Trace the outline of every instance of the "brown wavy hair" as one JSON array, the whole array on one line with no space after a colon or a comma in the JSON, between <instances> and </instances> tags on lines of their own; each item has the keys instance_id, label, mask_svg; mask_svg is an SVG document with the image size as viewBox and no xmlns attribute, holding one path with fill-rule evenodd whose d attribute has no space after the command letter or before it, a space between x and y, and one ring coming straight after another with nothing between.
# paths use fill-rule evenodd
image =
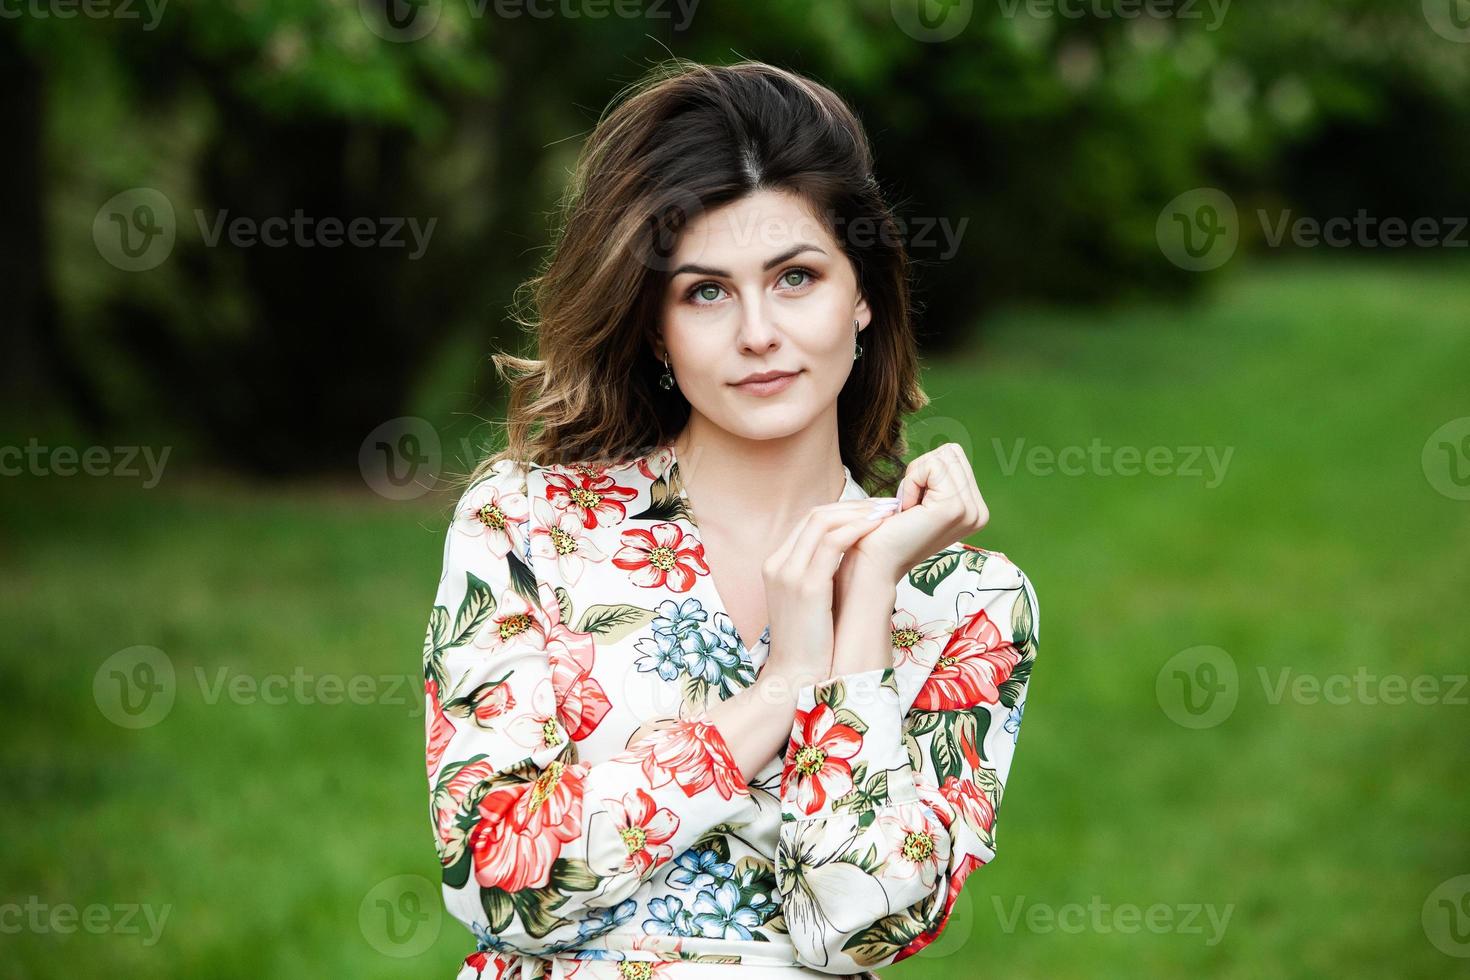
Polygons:
<instances>
[{"instance_id":1,"label":"brown wavy hair","mask_svg":"<svg viewBox=\"0 0 1470 980\"><path fill-rule=\"evenodd\" d=\"M677 58L661 63L614 98L584 145L562 206L553 248L541 271L518 290L514 319L537 336L539 360L494 352L492 361L509 386L505 448L481 460L467 480L472 484L504 458L541 464L610 463L633 459L675 438L687 421L691 407L676 387L665 392L656 382L663 369L655 353L668 264L681 229L695 216L764 189L797 194L844 248L873 315L861 338L863 350L837 399L841 461L871 494L892 495L905 465L904 417L929 403L918 383L918 360L910 306L908 258L897 223L872 172L872 151L861 123L846 103L829 88L789 71L753 60L715 67Z\"/></svg>"}]
</instances>

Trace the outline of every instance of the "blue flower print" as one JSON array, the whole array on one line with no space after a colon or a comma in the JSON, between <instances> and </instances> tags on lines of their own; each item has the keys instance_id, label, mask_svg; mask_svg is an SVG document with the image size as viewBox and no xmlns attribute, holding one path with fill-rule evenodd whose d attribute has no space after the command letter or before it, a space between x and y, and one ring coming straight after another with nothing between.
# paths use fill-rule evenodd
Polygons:
<instances>
[{"instance_id":1,"label":"blue flower print","mask_svg":"<svg viewBox=\"0 0 1470 980\"><path fill-rule=\"evenodd\" d=\"M642 926L645 934L667 935L688 937L696 934L692 913L684 908L682 900L676 897L656 897L648 902L648 908L652 917L644 920Z\"/></svg>"},{"instance_id":2,"label":"blue flower print","mask_svg":"<svg viewBox=\"0 0 1470 980\"><path fill-rule=\"evenodd\" d=\"M594 909L578 923L578 940L597 936L609 931L625 922L633 916L637 907L637 902L633 899L628 899L615 907Z\"/></svg>"},{"instance_id":3,"label":"blue flower print","mask_svg":"<svg viewBox=\"0 0 1470 980\"><path fill-rule=\"evenodd\" d=\"M681 639L698 630L700 625L709 617L699 600L691 597L679 602L672 599L665 599L655 607L656 616L651 625L654 633Z\"/></svg>"},{"instance_id":4,"label":"blue flower print","mask_svg":"<svg viewBox=\"0 0 1470 980\"><path fill-rule=\"evenodd\" d=\"M734 864L721 862L718 853L711 849L696 850L691 848L678 856L667 878L669 883L682 887L692 886L698 888L713 887L733 877L734 873Z\"/></svg>"},{"instance_id":5,"label":"blue flower print","mask_svg":"<svg viewBox=\"0 0 1470 980\"><path fill-rule=\"evenodd\" d=\"M1025 703L1023 700L1012 708L1004 723L1004 730L1012 735L1014 745L1018 740L1019 729L1023 716Z\"/></svg>"},{"instance_id":6,"label":"blue flower print","mask_svg":"<svg viewBox=\"0 0 1470 980\"><path fill-rule=\"evenodd\" d=\"M696 898L694 921L703 936L713 938L736 938L750 941L753 937L752 929L760 924L760 918L755 909L741 905L739 889L733 881L725 881L716 890L702 890Z\"/></svg>"},{"instance_id":7,"label":"blue flower print","mask_svg":"<svg viewBox=\"0 0 1470 980\"><path fill-rule=\"evenodd\" d=\"M764 923L774 915L778 909L775 897L778 889L773 870L770 866L744 868L734 880L747 907L757 914L757 925Z\"/></svg>"},{"instance_id":8,"label":"blue flower print","mask_svg":"<svg viewBox=\"0 0 1470 980\"><path fill-rule=\"evenodd\" d=\"M734 670L740 663L740 656L733 648L725 645L718 634L700 631L687 637L684 644L684 667L690 675L712 686L720 683L726 672Z\"/></svg>"},{"instance_id":9,"label":"blue flower print","mask_svg":"<svg viewBox=\"0 0 1470 980\"><path fill-rule=\"evenodd\" d=\"M733 651L740 651L742 642L731 618L725 612L717 612L714 621L714 632L719 644Z\"/></svg>"},{"instance_id":10,"label":"blue flower print","mask_svg":"<svg viewBox=\"0 0 1470 980\"><path fill-rule=\"evenodd\" d=\"M651 637L642 638L635 645L635 649L641 654L635 661L636 669L641 672L656 671L661 678L667 681L673 681L683 668L685 654L677 638L667 633L656 633Z\"/></svg>"}]
</instances>

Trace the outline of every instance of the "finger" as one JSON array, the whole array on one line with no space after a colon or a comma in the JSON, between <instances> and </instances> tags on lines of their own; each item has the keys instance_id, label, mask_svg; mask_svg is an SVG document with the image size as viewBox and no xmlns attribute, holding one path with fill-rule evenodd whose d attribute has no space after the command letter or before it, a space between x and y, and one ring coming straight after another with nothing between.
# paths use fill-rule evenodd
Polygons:
<instances>
[{"instance_id":1,"label":"finger","mask_svg":"<svg viewBox=\"0 0 1470 980\"><path fill-rule=\"evenodd\" d=\"M947 444L944 459L953 487L953 496L949 503L956 508L955 515L957 529L962 535L971 533L981 526L982 504L972 470L962 449L956 444Z\"/></svg>"},{"instance_id":2,"label":"finger","mask_svg":"<svg viewBox=\"0 0 1470 980\"><path fill-rule=\"evenodd\" d=\"M940 478L942 464L936 456L937 450L933 450L918 457L909 464L904 477L904 509L917 505L922 502L927 492Z\"/></svg>"},{"instance_id":3,"label":"finger","mask_svg":"<svg viewBox=\"0 0 1470 980\"><path fill-rule=\"evenodd\" d=\"M974 522L977 530L984 527L988 521L989 513L988 507L979 488L973 467L961 447L956 446L956 454L961 461L961 469L973 502L976 508Z\"/></svg>"},{"instance_id":4,"label":"finger","mask_svg":"<svg viewBox=\"0 0 1470 980\"><path fill-rule=\"evenodd\" d=\"M868 500L850 502L864 506L842 510L819 508L820 514L815 513L792 548L789 568L804 570L800 574L829 577L834 575L843 553L857 539L881 521L867 517L872 508Z\"/></svg>"},{"instance_id":5,"label":"finger","mask_svg":"<svg viewBox=\"0 0 1470 980\"><path fill-rule=\"evenodd\" d=\"M786 567L796 561L809 561L810 550L803 545L803 537L814 519L821 519L821 515L832 508L856 513L864 502L855 500L838 502L819 506L808 511L796 524L783 542L769 557L779 567Z\"/></svg>"}]
</instances>

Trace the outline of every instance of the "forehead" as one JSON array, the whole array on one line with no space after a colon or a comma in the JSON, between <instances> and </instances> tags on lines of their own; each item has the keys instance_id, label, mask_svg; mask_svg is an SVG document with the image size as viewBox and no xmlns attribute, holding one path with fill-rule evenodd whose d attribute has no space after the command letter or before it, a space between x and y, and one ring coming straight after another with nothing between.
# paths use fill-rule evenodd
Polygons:
<instances>
[{"instance_id":1,"label":"forehead","mask_svg":"<svg viewBox=\"0 0 1470 980\"><path fill-rule=\"evenodd\" d=\"M684 228L674 252L674 264L693 263L731 268L748 265L757 268L768 258L799 244L816 244L832 255L838 254L838 245L825 224L802 198L788 191L762 190L695 216Z\"/></svg>"}]
</instances>

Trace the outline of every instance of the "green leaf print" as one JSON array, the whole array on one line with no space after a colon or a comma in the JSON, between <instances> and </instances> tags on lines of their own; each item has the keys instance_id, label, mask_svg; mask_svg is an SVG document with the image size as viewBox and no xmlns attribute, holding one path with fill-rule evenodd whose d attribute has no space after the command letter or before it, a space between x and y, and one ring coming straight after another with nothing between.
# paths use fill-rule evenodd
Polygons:
<instances>
[{"instance_id":1,"label":"green leaf print","mask_svg":"<svg viewBox=\"0 0 1470 980\"><path fill-rule=\"evenodd\" d=\"M489 923L489 930L493 933L503 932L510 924L515 908L508 893L498 888L481 888L481 901Z\"/></svg>"},{"instance_id":2,"label":"green leaf print","mask_svg":"<svg viewBox=\"0 0 1470 980\"><path fill-rule=\"evenodd\" d=\"M847 725L852 728L861 736L868 732L868 726L855 712L847 708L840 708L835 711L835 719L838 723Z\"/></svg>"},{"instance_id":3,"label":"green leaf print","mask_svg":"<svg viewBox=\"0 0 1470 980\"><path fill-rule=\"evenodd\" d=\"M1011 626L1013 637L1012 641L1018 651L1024 654L1030 651L1033 636L1034 614L1028 592L1022 587L1014 602L1012 608Z\"/></svg>"},{"instance_id":4,"label":"green leaf print","mask_svg":"<svg viewBox=\"0 0 1470 980\"><path fill-rule=\"evenodd\" d=\"M818 688L815 693L815 704L825 704L835 710L839 709L842 704L846 699L845 682L838 680L826 684Z\"/></svg>"},{"instance_id":5,"label":"green leaf print","mask_svg":"<svg viewBox=\"0 0 1470 980\"><path fill-rule=\"evenodd\" d=\"M953 571L960 564L960 555L955 550L946 550L922 560L913 568L908 577L912 584L927 595L932 596L939 583Z\"/></svg>"},{"instance_id":6,"label":"green leaf print","mask_svg":"<svg viewBox=\"0 0 1470 980\"><path fill-rule=\"evenodd\" d=\"M493 614L496 608L496 601L490 586L471 572L466 572L466 592L455 618L453 629L450 638L442 647L446 648L459 646L469 641L478 630Z\"/></svg>"},{"instance_id":7,"label":"green leaf print","mask_svg":"<svg viewBox=\"0 0 1470 980\"><path fill-rule=\"evenodd\" d=\"M508 552L507 559L509 564L511 584L515 591L527 600L531 605L539 605L540 597L535 573L525 563L514 550Z\"/></svg>"},{"instance_id":8,"label":"green leaf print","mask_svg":"<svg viewBox=\"0 0 1470 980\"><path fill-rule=\"evenodd\" d=\"M942 784L947 777L961 775L964 767L964 760L958 745L954 715L948 715L943 723L934 733L930 748L930 752L934 767L935 783Z\"/></svg>"},{"instance_id":9,"label":"green leaf print","mask_svg":"<svg viewBox=\"0 0 1470 980\"><path fill-rule=\"evenodd\" d=\"M576 629L577 632L596 634L604 638L607 644L612 644L649 623L656 615L654 610L626 604L599 604L588 607Z\"/></svg>"},{"instance_id":10,"label":"green leaf print","mask_svg":"<svg viewBox=\"0 0 1470 980\"><path fill-rule=\"evenodd\" d=\"M552 866L548 886L559 891L588 891L597 887L603 881L601 877L592 872L586 861L579 859L557 858Z\"/></svg>"}]
</instances>

